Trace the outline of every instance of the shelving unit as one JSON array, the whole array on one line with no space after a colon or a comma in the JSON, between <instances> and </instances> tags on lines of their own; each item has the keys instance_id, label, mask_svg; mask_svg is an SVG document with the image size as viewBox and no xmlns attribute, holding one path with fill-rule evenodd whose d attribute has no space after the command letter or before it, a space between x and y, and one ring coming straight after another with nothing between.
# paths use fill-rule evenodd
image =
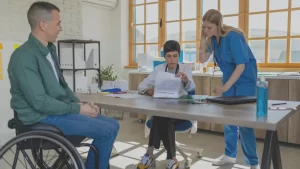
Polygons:
<instances>
[{"instance_id":1,"label":"shelving unit","mask_svg":"<svg viewBox=\"0 0 300 169\"><path fill-rule=\"evenodd\" d=\"M100 41L86 40L73 39L69 39L67 40L59 40L57 44L58 46L58 59L60 64L61 62L61 58L64 56L61 56L61 46L63 43L68 44L72 44L72 68L60 68L63 74L63 71L73 71L73 91L76 92L76 80L75 75L76 71L84 71L84 76L86 76L86 71L89 70L96 70L100 75ZM86 62L86 45L89 44L98 44L98 67L96 68L76 68L75 57L75 48L76 44L83 44L83 61Z\"/></svg>"}]
</instances>

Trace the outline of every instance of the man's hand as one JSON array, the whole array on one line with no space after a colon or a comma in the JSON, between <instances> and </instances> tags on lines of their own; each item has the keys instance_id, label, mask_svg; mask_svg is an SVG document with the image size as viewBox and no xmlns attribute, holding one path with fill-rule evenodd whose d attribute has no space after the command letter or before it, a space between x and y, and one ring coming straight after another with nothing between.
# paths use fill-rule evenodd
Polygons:
<instances>
[{"instance_id":1,"label":"man's hand","mask_svg":"<svg viewBox=\"0 0 300 169\"><path fill-rule=\"evenodd\" d=\"M99 113L100 109L99 107L92 102L90 103L89 104L95 109L96 113L92 113L91 116L93 117L97 117Z\"/></svg>"},{"instance_id":2,"label":"man's hand","mask_svg":"<svg viewBox=\"0 0 300 169\"><path fill-rule=\"evenodd\" d=\"M84 104L80 104L80 114L83 114L89 116L96 117L96 113L98 116L98 111L96 111L96 110L90 103L86 103Z\"/></svg>"},{"instance_id":3,"label":"man's hand","mask_svg":"<svg viewBox=\"0 0 300 169\"><path fill-rule=\"evenodd\" d=\"M188 83L189 79L187 75L183 72L180 72L176 74L176 77L181 77L182 80L185 84Z\"/></svg>"},{"instance_id":4,"label":"man's hand","mask_svg":"<svg viewBox=\"0 0 300 169\"><path fill-rule=\"evenodd\" d=\"M153 96L154 92L154 88L150 88L147 90L147 94L150 96Z\"/></svg>"}]
</instances>

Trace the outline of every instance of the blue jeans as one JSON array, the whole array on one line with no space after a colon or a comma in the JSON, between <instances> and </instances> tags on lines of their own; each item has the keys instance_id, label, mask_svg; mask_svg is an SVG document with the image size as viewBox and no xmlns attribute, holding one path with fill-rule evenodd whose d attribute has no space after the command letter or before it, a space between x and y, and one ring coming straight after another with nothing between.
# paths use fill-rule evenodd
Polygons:
<instances>
[{"instance_id":1,"label":"blue jeans","mask_svg":"<svg viewBox=\"0 0 300 169\"><path fill-rule=\"evenodd\" d=\"M238 137L240 133L240 137L242 149L245 156L245 160L248 165L258 165L258 161L259 162L256 150L256 137L253 128L241 127L234 126L228 125L224 125L225 148L225 155L230 156L228 157L236 158L237 155ZM254 85L240 84L236 84L227 91L223 93L223 96L254 96L255 94L256 86Z\"/></svg>"},{"instance_id":2,"label":"blue jeans","mask_svg":"<svg viewBox=\"0 0 300 169\"><path fill-rule=\"evenodd\" d=\"M102 115L99 115L95 118L80 114L65 114L67 115L55 116L51 115L44 119L39 122L53 125L60 129L65 135L73 135L84 136L95 140L91 143L99 150L99 157L100 169L108 169L110 157L113 145L118 133L119 129L119 123L114 119L106 117ZM88 153L88 157L86 163L86 169L95 169L95 160L94 153L91 149Z\"/></svg>"}]
</instances>

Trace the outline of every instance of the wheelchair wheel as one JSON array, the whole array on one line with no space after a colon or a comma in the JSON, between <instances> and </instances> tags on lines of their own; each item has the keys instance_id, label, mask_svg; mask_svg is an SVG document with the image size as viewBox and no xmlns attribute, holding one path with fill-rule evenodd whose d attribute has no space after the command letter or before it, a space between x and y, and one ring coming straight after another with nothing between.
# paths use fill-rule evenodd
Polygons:
<instances>
[{"instance_id":1,"label":"wheelchair wheel","mask_svg":"<svg viewBox=\"0 0 300 169\"><path fill-rule=\"evenodd\" d=\"M23 169L27 168L34 169L85 169L81 159L75 147L66 139L62 136L58 134L52 132L44 131L31 131L19 135L12 139L3 146L0 150L0 164L1 168L12 169L18 168ZM45 149L49 153L44 153ZM57 154L59 155L53 155L53 152ZM49 151L54 151L50 154Z\"/></svg>"},{"instance_id":2,"label":"wheelchair wheel","mask_svg":"<svg viewBox=\"0 0 300 169\"><path fill-rule=\"evenodd\" d=\"M58 166L62 166L62 169L73 169L73 163L69 160L71 160L67 153L65 152L60 148L60 149L47 150L39 149L32 149L32 156L39 168L47 169L51 169L56 167ZM40 153L43 153L42 158L40 158ZM43 155L47 154L46 157Z\"/></svg>"}]
</instances>

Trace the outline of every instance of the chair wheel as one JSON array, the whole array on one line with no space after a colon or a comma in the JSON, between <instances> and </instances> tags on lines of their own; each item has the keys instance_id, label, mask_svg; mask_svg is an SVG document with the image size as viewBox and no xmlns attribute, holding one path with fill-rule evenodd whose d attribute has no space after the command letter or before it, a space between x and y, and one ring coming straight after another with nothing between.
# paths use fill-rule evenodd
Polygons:
<instances>
[{"instance_id":1,"label":"chair wheel","mask_svg":"<svg viewBox=\"0 0 300 169\"><path fill-rule=\"evenodd\" d=\"M152 167L153 168L154 167L155 169L156 165L156 161L154 160L150 165L150 169Z\"/></svg>"},{"instance_id":2,"label":"chair wheel","mask_svg":"<svg viewBox=\"0 0 300 169\"><path fill-rule=\"evenodd\" d=\"M187 161L186 159L185 165L185 169L190 169L192 162L191 158L190 160L189 158Z\"/></svg>"},{"instance_id":3,"label":"chair wheel","mask_svg":"<svg viewBox=\"0 0 300 169\"><path fill-rule=\"evenodd\" d=\"M139 164L136 169L146 169L147 167Z\"/></svg>"},{"instance_id":4,"label":"chair wheel","mask_svg":"<svg viewBox=\"0 0 300 169\"><path fill-rule=\"evenodd\" d=\"M156 161L153 161L153 162L148 165L150 166L143 166L142 164L138 164L136 169L142 169L155 168L156 166Z\"/></svg>"},{"instance_id":5,"label":"chair wheel","mask_svg":"<svg viewBox=\"0 0 300 169\"><path fill-rule=\"evenodd\" d=\"M196 158L197 157L198 158L202 158L202 151L201 151L197 152Z\"/></svg>"}]
</instances>

